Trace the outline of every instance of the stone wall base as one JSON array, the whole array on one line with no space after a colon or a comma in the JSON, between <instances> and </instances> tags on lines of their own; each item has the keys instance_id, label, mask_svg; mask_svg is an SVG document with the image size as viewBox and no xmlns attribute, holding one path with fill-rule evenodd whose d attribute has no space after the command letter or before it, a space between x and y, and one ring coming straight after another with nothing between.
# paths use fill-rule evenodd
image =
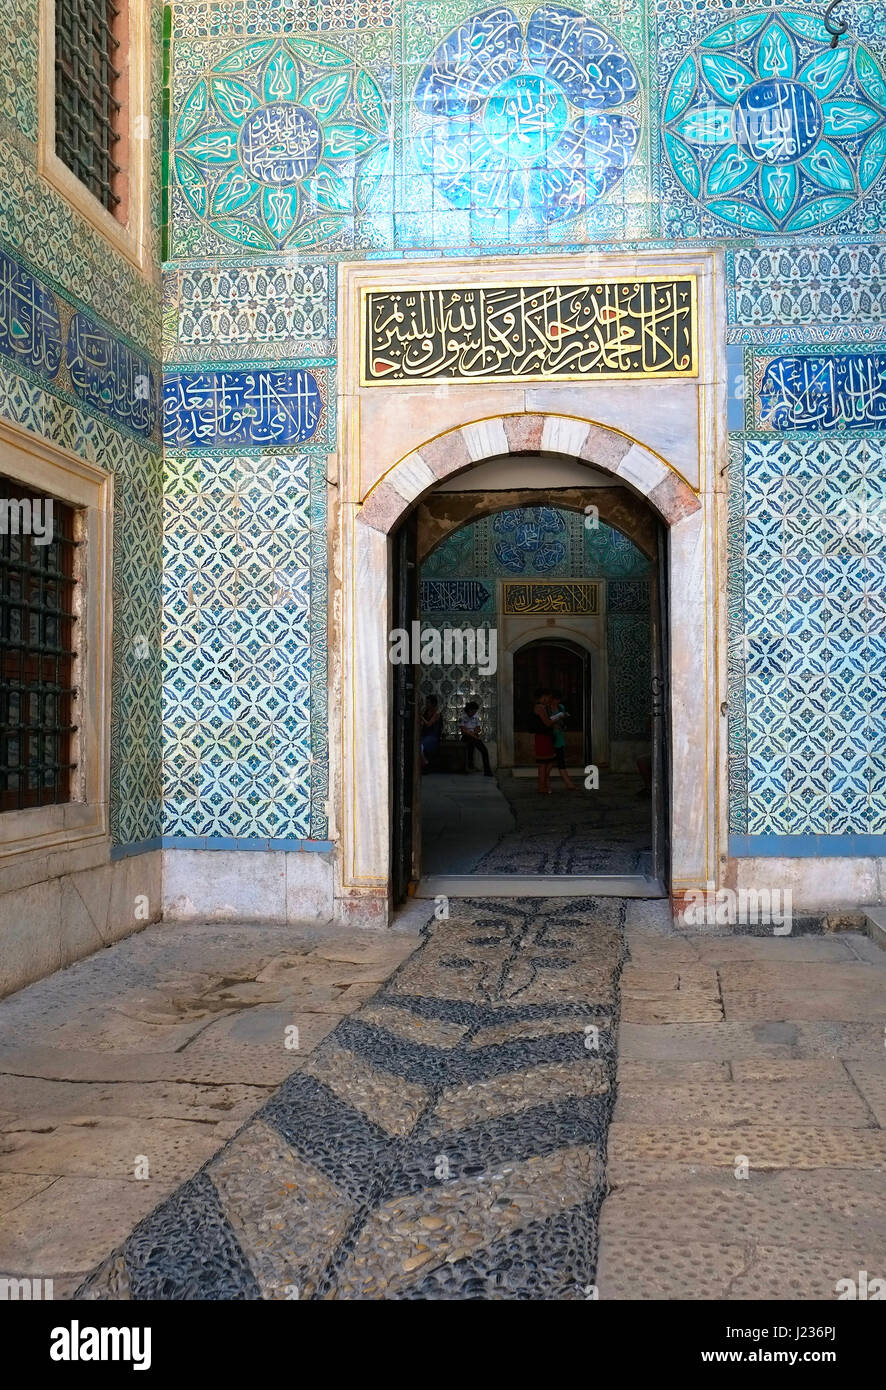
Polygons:
<instances>
[{"instance_id":1,"label":"stone wall base","mask_svg":"<svg viewBox=\"0 0 886 1390\"><path fill-rule=\"evenodd\" d=\"M163 853L163 919L171 921L259 921L273 923L324 922L333 917L333 855L314 852L165 849Z\"/></svg>"},{"instance_id":2,"label":"stone wall base","mask_svg":"<svg viewBox=\"0 0 886 1390\"><path fill-rule=\"evenodd\" d=\"M0 998L5 996L159 920L161 913L161 853L157 850L53 876L0 893Z\"/></svg>"}]
</instances>

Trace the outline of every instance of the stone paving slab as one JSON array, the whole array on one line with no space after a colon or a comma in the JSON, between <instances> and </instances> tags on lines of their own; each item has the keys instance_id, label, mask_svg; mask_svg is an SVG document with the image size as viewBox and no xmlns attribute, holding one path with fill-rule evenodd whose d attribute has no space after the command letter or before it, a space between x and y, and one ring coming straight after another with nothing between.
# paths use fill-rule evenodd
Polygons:
<instances>
[{"instance_id":1,"label":"stone paving slab","mask_svg":"<svg viewBox=\"0 0 886 1390\"><path fill-rule=\"evenodd\" d=\"M183 929L157 925L0 1002L0 1272L55 1278L57 1296L73 1292L99 1258L189 1174L219 1151L280 1083L420 944L414 933L344 933L326 927L193 925ZM298 1051L286 1046L286 1028L298 1027Z\"/></svg>"},{"instance_id":2,"label":"stone paving slab","mask_svg":"<svg viewBox=\"0 0 886 1390\"><path fill-rule=\"evenodd\" d=\"M619 1053L624 1059L686 1061L772 1058L781 1059L822 1057L861 1061L879 1059L883 1054L883 1035L868 1021L861 1023L838 1021L811 1023L791 1021L725 1021L718 1024L622 1024L619 1033Z\"/></svg>"},{"instance_id":3,"label":"stone paving slab","mask_svg":"<svg viewBox=\"0 0 886 1390\"><path fill-rule=\"evenodd\" d=\"M165 1180L155 1174L149 1182L140 1181L131 1176L118 1178L77 1176L49 1177L47 1185L2 1217L2 1253L0 1267L4 1273L28 1273L33 1270L45 1271L55 1280L55 1297L69 1297L96 1262L105 1256L109 1244L123 1239L148 1206L175 1188L179 1175Z\"/></svg>"},{"instance_id":4,"label":"stone paving slab","mask_svg":"<svg viewBox=\"0 0 886 1390\"><path fill-rule=\"evenodd\" d=\"M623 1083L619 1089L618 1119L624 1124L689 1125L724 1128L736 1126L775 1127L834 1126L869 1127L875 1122L868 1105L844 1073L842 1081L828 1085L814 1080L790 1085L735 1081L639 1086Z\"/></svg>"},{"instance_id":5,"label":"stone paving slab","mask_svg":"<svg viewBox=\"0 0 886 1390\"><path fill-rule=\"evenodd\" d=\"M627 982L637 960L638 977L715 967L723 997L723 1020L706 1024L622 1022L619 1034L618 1097L609 1134L607 1169L609 1191L600 1216L599 1297L647 1299L834 1299L837 1282L866 1270L875 1278L886 1274L886 1057L882 1023L886 1010L886 961L882 952L872 958L861 936L780 938L644 937L628 932L632 963L623 972Z\"/></svg>"},{"instance_id":6,"label":"stone paving slab","mask_svg":"<svg viewBox=\"0 0 886 1390\"><path fill-rule=\"evenodd\" d=\"M598 1282L600 1299L638 1299L704 1301L777 1300L823 1301L837 1298L836 1281L847 1276L857 1279L858 1273L841 1248L828 1251L799 1251L791 1247L750 1247L746 1244L709 1243L675 1248L666 1241L647 1236L644 1240L607 1242L601 1253ZM872 1243L859 1257L867 1262L859 1267L868 1270L883 1260L878 1247Z\"/></svg>"},{"instance_id":7,"label":"stone paving slab","mask_svg":"<svg viewBox=\"0 0 886 1390\"><path fill-rule=\"evenodd\" d=\"M638 1240L651 1231L678 1246L719 1241L740 1244L748 1240L774 1246L789 1243L802 1250L844 1248L848 1256L873 1240L882 1246L886 1240L886 1187L879 1172L828 1168L811 1171L784 1170L752 1173L744 1180L716 1168L678 1175L659 1175L656 1165L646 1165L643 1171L638 1163L632 1179L615 1180L603 1207L600 1228L601 1240Z\"/></svg>"},{"instance_id":8,"label":"stone paving slab","mask_svg":"<svg viewBox=\"0 0 886 1390\"><path fill-rule=\"evenodd\" d=\"M851 1061L846 1063L846 1070L866 1103L876 1123L886 1129L886 1057L876 1062L863 1062Z\"/></svg>"},{"instance_id":9,"label":"stone paving slab","mask_svg":"<svg viewBox=\"0 0 886 1390\"><path fill-rule=\"evenodd\" d=\"M725 1017L729 1020L758 1019L768 1020L841 1021L849 1018L882 1023L886 985L886 964L880 967L860 962L847 965L800 962L757 963L743 962L722 965L718 970Z\"/></svg>"}]
</instances>

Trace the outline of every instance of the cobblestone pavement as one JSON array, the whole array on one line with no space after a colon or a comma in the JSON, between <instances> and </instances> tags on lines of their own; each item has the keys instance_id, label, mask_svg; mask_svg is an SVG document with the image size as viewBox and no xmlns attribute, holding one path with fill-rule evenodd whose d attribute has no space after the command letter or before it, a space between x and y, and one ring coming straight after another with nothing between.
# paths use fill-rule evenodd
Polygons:
<instances>
[{"instance_id":1,"label":"cobblestone pavement","mask_svg":"<svg viewBox=\"0 0 886 1390\"><path fill-rule=\"evenodd\" d=\"M234 1138L191 1179L143 1220L79 1291L85 1298L508 1298L585 1299L592 1292L596 1259L596 1221L604 1190L606 1132L611 1108L618 976L622 961L624 904L614 899L453 901L453 914L360 1011L341 1023Z\"/></svg>"},{"instance_id":2,"label":"cobblestone pavement","mask_svg":"<svg viewBox=\"0 0 886 1390\"><path fill-rule=\"evenodd\" d=\"M651 872L651 809L649 796L641 793L641 778L626 774L608 774L602 787L589 796L583 788L581 776L576 776L576 790L568 792L555 769L551 771L551 797L539 797L535 778L518 778L504 771L496 774L498 784L510 807L515 825L503 833L497 845L480 858L475 871L484 874L615 874L645 874Z\"/></svg>"}]
</instances>

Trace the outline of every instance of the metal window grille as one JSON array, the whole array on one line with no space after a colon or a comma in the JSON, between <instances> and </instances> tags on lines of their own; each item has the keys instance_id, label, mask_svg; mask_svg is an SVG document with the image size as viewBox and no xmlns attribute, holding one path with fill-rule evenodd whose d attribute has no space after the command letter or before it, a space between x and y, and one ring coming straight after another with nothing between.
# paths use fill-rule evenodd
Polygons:
<instances>
[{"instance_id":1,"label":"metal window grille","mask_svg":"<svg viewBox=\"0 0 886 1390\"><path fill-rule=\"evenodd\" d=\"M74 509L52 499L52 528L44 527L49 543L36 544L48 518L44 499L12 480L0 476L0 811L62 803L71 800L73 708L76 692L72 683L75 623L73 603L75 589L74 560L77 543L74 537ZM27 523L26 501L42 520L40 527Z\"/></svg>"},{"instance_id":2,"label":"metal window grille","mask_svg":"<svg viewBox=\"0 0 886 1390\"><path fill-rule=\"evenodd\" d=\"M114 34L115 23L120 12L109 0L55 0L55 82L56 154L112 213L121 200L114 188L120 169L113 156L118 141L120 104L113 92L120 74L114 63L120 45Z\"/></svg>"}]
</instances>

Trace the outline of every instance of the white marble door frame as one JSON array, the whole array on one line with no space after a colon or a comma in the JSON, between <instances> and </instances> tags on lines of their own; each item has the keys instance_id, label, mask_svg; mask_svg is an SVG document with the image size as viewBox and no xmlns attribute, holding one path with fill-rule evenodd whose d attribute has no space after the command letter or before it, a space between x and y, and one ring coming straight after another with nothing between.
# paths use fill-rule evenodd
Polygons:
<instances>
[{"instance_id":1,"label":"white marble door frame","mask_svg":"<svg viewBox=\"0 0 886 1390\"><path fill-rule=\"evenodd\" d=\"M338 269L342 351L339 391L340 455L331 462L330 751L332 766L331 836L336 840L336 898L338 918L366 923L390 920L391 718L392 669L389 663L391 535L422 497L443 482L480 463L511 453L534 453L591 464L644 497L669 528L669 566L671 757L671 890L673 895L720 882L726 842L725 567L726 457L725 310L721 253L696 251L344 265ZM359 385L361 290L459 283L503 284L633 276L696 276L698 296L699 370L695 379L507 384Z\"/></svg>"}]
</instances>

